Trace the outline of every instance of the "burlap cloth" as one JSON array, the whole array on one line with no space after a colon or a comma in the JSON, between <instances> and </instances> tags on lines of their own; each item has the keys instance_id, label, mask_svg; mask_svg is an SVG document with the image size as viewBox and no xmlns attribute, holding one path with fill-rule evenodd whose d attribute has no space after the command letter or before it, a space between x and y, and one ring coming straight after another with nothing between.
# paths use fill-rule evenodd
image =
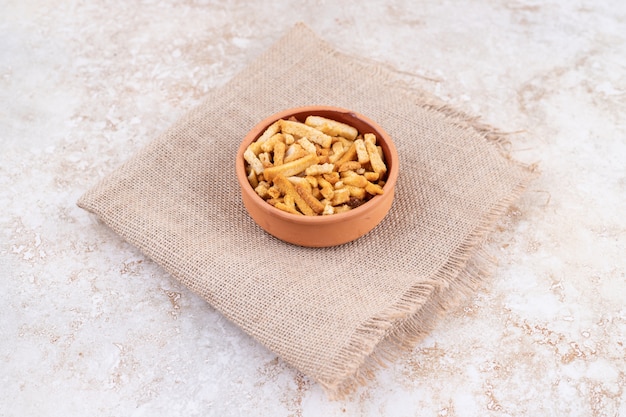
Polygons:
<instances>
[{"instance_id":1,"label":"burlap cloth","mask_svg":"<svg viewBox=\"0 0 626 417\"><path fill-rule=\"evenodd\" d=\"M496 144L499 135L425 93L408 91L393 74L379 65L337 52L303 24L299 24L227 84L210 92L202 103L82 196L77 205L96 214L103 222L203 298L226 317L295 368L319 383L332 397L340 397L373 376L373 369L411 348L432 328L436 319L459 300L459 295L471 293L485 276L490 261L482 256L481 244L496 221L534 176L531 170L505 157ZM389 214L377 228L357 241L337 247L320 249L292 246L268 235L249 218L242 204L233 166L236 149L248 130L264 117L289 107L320 104L340 106L365 114L383 126L394 139L401 161L395 201Z\"/></svg>"}]
</instances>

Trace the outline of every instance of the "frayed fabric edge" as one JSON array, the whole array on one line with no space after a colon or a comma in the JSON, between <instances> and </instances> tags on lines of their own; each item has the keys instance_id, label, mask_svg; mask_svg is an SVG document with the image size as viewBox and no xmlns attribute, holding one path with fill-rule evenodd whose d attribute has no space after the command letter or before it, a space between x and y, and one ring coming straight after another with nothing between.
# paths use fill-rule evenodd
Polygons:
<instances>
[{"instance_id":1,"label":"frayed fabric edge","mask_svg":"<svg viewBox=\"0 0 626 417\"><path fill-rule=\"evenodd\" d=\"M419 283L407 291L399 302L377 316L370 319L357 329L351 343L342 350L333 366L336 371L332 377L317 380L331 400L342 400L373 380L377 371L409 353L435 328L438 321L449 311L458 307L479 289L492 274L498 262L484 247L484 240L491 231L497 220L521 196L535 176L533 171L529 171L529 175L517 185L511 194L493 207L473 233L455 251L448 261L431 280Z\"/></svg>"}]
</instances>

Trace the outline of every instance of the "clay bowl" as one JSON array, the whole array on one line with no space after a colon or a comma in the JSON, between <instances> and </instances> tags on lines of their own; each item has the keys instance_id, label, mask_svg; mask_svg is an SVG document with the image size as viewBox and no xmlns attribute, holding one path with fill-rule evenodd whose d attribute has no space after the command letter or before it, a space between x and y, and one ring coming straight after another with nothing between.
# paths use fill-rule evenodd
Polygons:
<instances>
[{"instance_id":1,"label":"clay bowl","mask_svg":"<svg viewBox=\"0 0 626 417\"><path fill-rule=\"evenodd\" d=\"M285 110L268 117L252 128L242 141L236 156L236 173L244 205L252 219L263 229L270 234L286 242L307 247L328 247L343 244L354 240L364 235L376 227L388 213L392 204L399 166L397 151L389 135L375 122L364 116L342 108L323 106L309 106ZM345 123L354 127L362 134L373 133L377 136L377 144L382 147L388 170L383 194L375 196L365 203L347 212L328 215L310 216L300 216L282 211L272 206L257 195L247 179L243 154L248 146L254 141L276 120L294 117L300 121L304 121L308 115L317 115Z\"/></svg>"}]
</instances>

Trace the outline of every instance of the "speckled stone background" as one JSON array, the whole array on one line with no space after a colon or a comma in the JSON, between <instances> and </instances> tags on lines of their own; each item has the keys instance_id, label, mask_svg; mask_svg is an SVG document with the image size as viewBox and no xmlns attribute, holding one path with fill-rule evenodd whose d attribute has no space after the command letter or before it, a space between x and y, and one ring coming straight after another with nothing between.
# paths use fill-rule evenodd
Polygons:
<instances>
[{"instance_id":1,"label":"speckled stone background","mask_svg":"<svg viewBox=\"0 0 626 417\"><path fill-rule=\"evenodd\" d=\"M162 416L261 416L626 416L626 112L626 2L571 1L487 0L421 2L380 0L363 3L343 1L263 2L163 1L0 1L0 303L0 416ZM542 175L494 231L488 247L499 262L490 283L451 315L420 345L379 373L376 380L345 401L328 402L321 389L263 348L74 203L80 195L201 100L205 92L226 82L300 20L341 51L382 62L397 70L409 87L422 88L510 133L508 148L514 158L539 165Z\"/></svg>"}]
</instances>

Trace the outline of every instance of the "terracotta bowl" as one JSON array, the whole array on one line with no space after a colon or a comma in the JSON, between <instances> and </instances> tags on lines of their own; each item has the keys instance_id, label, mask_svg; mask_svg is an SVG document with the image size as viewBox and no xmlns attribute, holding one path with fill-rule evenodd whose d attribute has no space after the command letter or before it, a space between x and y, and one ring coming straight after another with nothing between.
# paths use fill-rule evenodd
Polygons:
<instances>
[{"instance_id":1,"label":"terracotta bowl","mask_svg":"<svg viewBox=\"0 0 626 417\"><path fill-rule=\"evenodd\" d=\"M307 247L327 247L343 244L354 240L364 235L376 227L387 214L392 204L399 166L397 151L389 135L375 122L364 116L342 108L323 106L310 106L289 109L270 116L256 125L243 139L236 156L236 174L241 190L243 203L252 219L268 233L286 242ZM383 194L375 196L365 203L347 212L328 215L310 216L300 216L282 211L265 202L254 190L247 179L243 154L247 147L253 142L276 120L294 117L300 121L304 121L308 115L317 115L345 123L354 127L361 133L374 133L377 138L377 144L382 147L388 170Z\"/></svg>"}]
</instances>

